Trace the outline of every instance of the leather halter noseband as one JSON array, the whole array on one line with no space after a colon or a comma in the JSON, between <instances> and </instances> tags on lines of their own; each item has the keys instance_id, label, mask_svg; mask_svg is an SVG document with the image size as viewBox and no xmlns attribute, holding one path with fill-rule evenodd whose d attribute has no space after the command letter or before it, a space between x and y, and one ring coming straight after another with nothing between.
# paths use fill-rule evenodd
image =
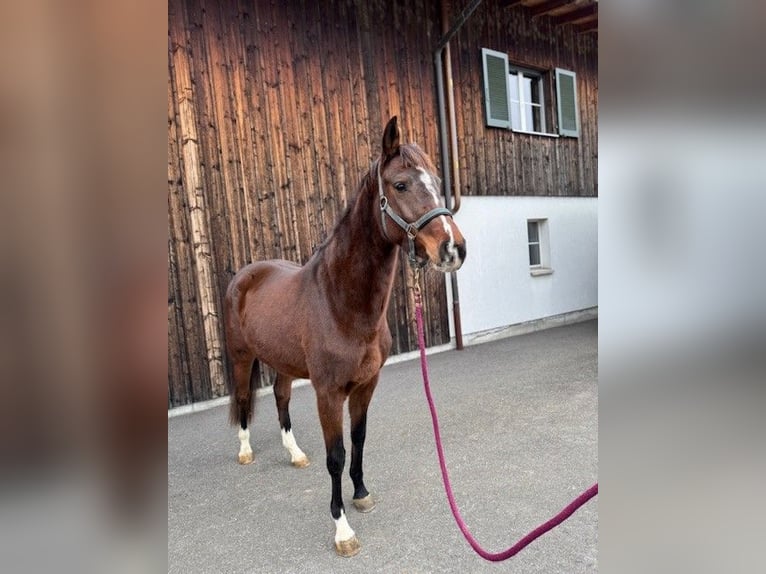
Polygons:
<instances>
[{"instance_id":1,"label":"leather halter noseband","mask_svg":"<svg viewBox=\"0 0 766 574\"><path fill-rule=\"evenodd\" d=\"M443 215L451 217L453 216L452 212L444 207L438 207L429 211L412 223L407 222L394 211L389 204L387 198L384 193L381 172L381 165L382 161L378 161L377 174L378 179L382 229L383 233L387 240L391 241L386 229L386 221L385 216L388 215L400 228L404 230L408 238L409 246L408 260L413 268L425 266L425 263L418 264L415 254L415 247L414 240L418 232L436 217Z\"/></svg>"}]
</instances>

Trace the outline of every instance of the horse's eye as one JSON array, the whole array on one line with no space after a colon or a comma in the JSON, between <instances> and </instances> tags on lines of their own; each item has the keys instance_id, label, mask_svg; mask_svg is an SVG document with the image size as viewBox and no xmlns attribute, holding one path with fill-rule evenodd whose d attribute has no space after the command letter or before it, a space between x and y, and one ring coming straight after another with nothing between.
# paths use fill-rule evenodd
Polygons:
<instances>
[{"instance_id":1,"label":"horse's eye","mask_svg":"<svg viewBox=\"0 0 766 574\"><path fill-rule=\"evenodd\" d=\"M394 187L397 191L402 192L406 190L406 184L401 182L399 182L394 184Z\"/></svg>"}]
</instances>

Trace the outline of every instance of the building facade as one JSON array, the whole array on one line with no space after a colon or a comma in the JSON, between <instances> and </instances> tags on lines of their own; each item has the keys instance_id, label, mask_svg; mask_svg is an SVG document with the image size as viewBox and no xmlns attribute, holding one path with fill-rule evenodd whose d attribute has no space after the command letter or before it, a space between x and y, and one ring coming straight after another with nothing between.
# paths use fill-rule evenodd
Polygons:
<instances>
[{"instance_id":1,"label":"building facade","mask_svg":"<svg viewBox=\"0 0 766 574\"><path fill-rule=\"evenodd\" d=\"M597 87L597 35L591 31L595 2L481 1L450 40L446 68L453 97L447 100L455 118L451 157L442 157L434 50L446 31L461 18L465 6L444 2L335 1L318 3L294 2L170 0L168 47L168 249L169 407L225 395L228 370L222 325L222 298L229 280L238 269L253 260L277 258L304 263L331 230L379 150L381 130L390 116L399 115L405 140L419 142L460 193L460 208L455 217L468 240L468 258L458 275L463 330L468 336L527 321L596 307ZM451 287L442 275L428 273L425 279L427 344L444 346L455 337L450 301ZM416 349L412 309L408 305L406 267L401 264L389 313L396 354Z\"/></svg>"}]
</instances>

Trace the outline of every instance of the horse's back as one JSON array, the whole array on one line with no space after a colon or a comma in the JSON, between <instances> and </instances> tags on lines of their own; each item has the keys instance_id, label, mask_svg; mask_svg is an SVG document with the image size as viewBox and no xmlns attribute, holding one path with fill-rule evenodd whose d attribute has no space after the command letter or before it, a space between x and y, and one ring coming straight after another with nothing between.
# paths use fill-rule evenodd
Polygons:
<instances>
[{"instance_id":1,"label":"horse's back","mask_svg":"<svg viewBox=\"0 0 766 574\"><path fill-rule=\"evenodd\" d=\"M257 261L249 264L239 270L234 276L230 282L227 291L227 298L237 298L241 294L253 289L257 289L262 283L281 278L287 278L295 274L300 270L300 266L293 262L274 259L276 260Z\"/></svg>"}]
</instances>

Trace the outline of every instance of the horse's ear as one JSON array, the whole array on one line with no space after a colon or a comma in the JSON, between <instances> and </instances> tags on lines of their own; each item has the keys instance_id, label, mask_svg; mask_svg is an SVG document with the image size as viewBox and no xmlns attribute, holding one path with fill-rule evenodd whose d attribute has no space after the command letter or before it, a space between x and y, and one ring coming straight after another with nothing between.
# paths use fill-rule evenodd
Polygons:
<instances>
[{"instance_id":1,"label":"horse's ear","mask_svg":"<svg viewBox=\"0 0 766 574\"><path fill-rule=\"evenodd\" d=\"M397 116L393 116L388 122L384 130L382 146L383 155L385 159L389 159L398 153L400 144L400 129L399 131Z\"/></svg>"}]
</instances>

